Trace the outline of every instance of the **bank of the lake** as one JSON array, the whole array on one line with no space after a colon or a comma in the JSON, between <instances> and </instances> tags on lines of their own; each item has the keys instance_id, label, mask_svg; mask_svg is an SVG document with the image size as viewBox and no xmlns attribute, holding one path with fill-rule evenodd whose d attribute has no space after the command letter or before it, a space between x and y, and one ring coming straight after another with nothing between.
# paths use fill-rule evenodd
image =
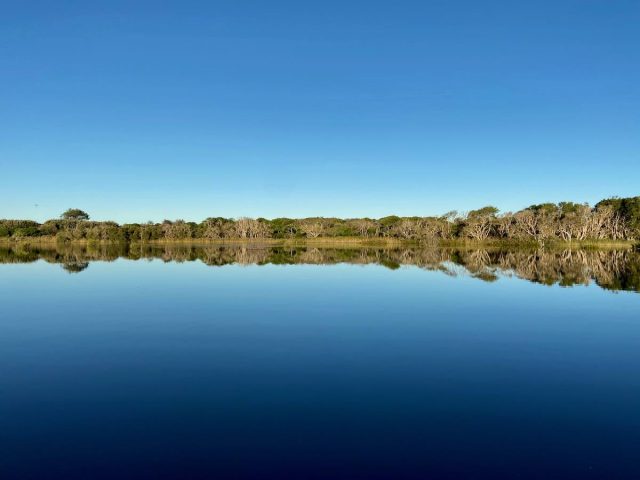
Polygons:
<instances>
[{"instance_id":1,"label":"bank of the lake","mask_svg":"<svg viewBox=\"0 0 640 480\"><path fill-rule=\"evenodd\" d=\"M421 247L456 248L471 249L475 248L494 249L594 249L599 250L622 249L640 249L640 242L627 240L592 240L570 241L555 240L543 242L530 241L453 239L428 242L423 241L392 238L333 237L276 239L272 238L251 239L235 238L213 239L150 240L142 242L138 241L125 242L80 239L62 241L55 237L27 237L23 238L0 238L0 246L27 245L42 246L64 245L81 246L123 244L136 245L233 245L312 247L340 247L349 248L372 247Z\"/></svg>"}]
</instances>

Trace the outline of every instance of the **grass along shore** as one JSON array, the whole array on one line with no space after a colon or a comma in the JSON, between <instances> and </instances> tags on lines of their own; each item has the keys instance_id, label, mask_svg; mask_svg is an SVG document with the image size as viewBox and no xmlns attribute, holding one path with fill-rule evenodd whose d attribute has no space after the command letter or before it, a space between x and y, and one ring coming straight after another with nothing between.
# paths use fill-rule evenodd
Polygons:
<instances>
[{"instance_id":1,"label":"grass along shore","mask_svg":"<svg viewBox=\"0 0 640 480\"><path fill-rule=\"evenodd\" d=\"M425 242L425 241L391 238L333 237L276 239L272 238L252 239L233 238L215 239L192 239L170 240L164 239L158 240L122 242L90 240L84 239L64 241L52 236L44 237L0 238L0 246L70 246L84 246L126 243L133 245L176 245L203 246L207 245L234 246L264 246L321 247L329 248L336 247L354 248L363 247L382 247L463 248L505 248L509 248L590 249L623 249L640 248L640 243L628 240L592 240L572 241L552 240L542 243L534 241L521 241L492 239L483 241L468 239L451 239Z\"/></svg>"}]
</instances>

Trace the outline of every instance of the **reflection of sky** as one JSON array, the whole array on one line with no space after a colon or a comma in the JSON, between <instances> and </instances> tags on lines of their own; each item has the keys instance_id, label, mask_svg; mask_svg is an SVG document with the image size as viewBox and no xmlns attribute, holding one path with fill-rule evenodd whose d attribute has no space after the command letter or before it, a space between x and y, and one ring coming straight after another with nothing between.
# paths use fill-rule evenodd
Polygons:
<instances>
[{"instance_id":1,"label":"reflection of sky","mask_svg":"<svg viewBox=\"0 0 640 480\"><path fill-rule=\"evenodd\" d=\"M376 460L416 467L432 452L432 466L455 450L470 465L487 466L507 441L524 446L502 461L511 466L527 457L525 445L534 444L549 468L561 459L577 467L586 454L610 468L628 468L640 398L640 324L637 320L640 295L608 292L595 287L564 288L548 287L509 277L490 284L466 276L452 277L407 266L393 271L380 266L227 266L213 269L200 263L118 262L95 262L80 275L69 275L57 266L44 263L0 266L0 363L5 367L0 382L0 406L6 414L2 438L20 436L22 442L50 440L64 428L66 441L51 448L62 459L81 443L100 451L127 458L126 446L141 456L170 452L177 435L199 460L219 458L207 448L229 449L241 442L243 455L257 455L256 462L284 461L294 452L310 462L305 445L344 467L360 458L351 449ZM13 458L31 459L34 453L20 448L20 441L13 444ZM133 444L148 441L148 451L138 452ZM556 457L566 444L574 445L568 455ZM94 453L77 461L91 463ZM257 453L271 452L268 461ZM234 461L228 456L216 466Z\"/></svg>"}]
</instances>

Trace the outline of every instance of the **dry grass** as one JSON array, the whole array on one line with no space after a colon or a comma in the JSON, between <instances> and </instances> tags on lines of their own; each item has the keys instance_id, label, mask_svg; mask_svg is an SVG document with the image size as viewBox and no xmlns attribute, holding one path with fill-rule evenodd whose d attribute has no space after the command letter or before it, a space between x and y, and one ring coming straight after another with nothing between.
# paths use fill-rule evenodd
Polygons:
<instances>
[{"instance_id":1,"label":"dry grass","mask_svg":"<svg viewBox=\"0 0 640 480\"><path fill-rule=\"evenodd\" d=\"M155 240L144 242L131 242L137 244L142 243L152 245L241 245L264 246L296 246L333 247L355 248L360 247L389 247L414 246L472 249L482 248L487 249L520 249L541 248L540 244L534 241L492 240L481 241L465 239L444 240L436 243L425 243L413 240L406 240L394 238L331 237L322 237L318 238L260 239L213 239ZM569 242L558 240L545 242L544 248L553 249L559 248L566 249L594 249L598 250L621 249L630 249L639 244L632 241L590 240ZM0 238L0 246L23 245L43 245L52 246L60 243L55 237L26 237L21 239L7 238ZM73 245L108 244L115 244L124 242L86 240L82 239L65 243Z\"/></svg>"}]
</instances>

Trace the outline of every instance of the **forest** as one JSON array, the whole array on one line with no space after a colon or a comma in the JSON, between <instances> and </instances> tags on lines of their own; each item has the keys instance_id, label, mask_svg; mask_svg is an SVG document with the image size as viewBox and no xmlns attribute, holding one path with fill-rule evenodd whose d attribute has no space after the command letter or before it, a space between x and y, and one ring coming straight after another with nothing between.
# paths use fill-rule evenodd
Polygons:
<instances>
[{"instance_id":1,"label":"forest","mask_svg":"<svg viewBox=\"0 0 640 480\"><path fill-rule=\"evenodd\" d=\"M69 209L58 218L39 223L31 220L0 220L0 239L16 240L27 239L49 239L64 243L77 241L138 242L201 240L205 241L230 240L347 238L374 239L394 239L402 241L433 242L452 240L486 241L503 240L543 244L554 241L570 242L591 240L636 241L640 240L640 196L626 198L613 198L602 200L594 206L570 202L537 204L516 212L500 212L496 207L488 206L462 213L452 211L440 216L412 217L389 216L377 219L369 218L357 218L347 219L318 217L298 219L286 218L236 218L210 217L198 223L181 220L165 220L159 224L154 222L121 224L111 221L93 221L85 210Z\"/></svg>"}]
</instances>

